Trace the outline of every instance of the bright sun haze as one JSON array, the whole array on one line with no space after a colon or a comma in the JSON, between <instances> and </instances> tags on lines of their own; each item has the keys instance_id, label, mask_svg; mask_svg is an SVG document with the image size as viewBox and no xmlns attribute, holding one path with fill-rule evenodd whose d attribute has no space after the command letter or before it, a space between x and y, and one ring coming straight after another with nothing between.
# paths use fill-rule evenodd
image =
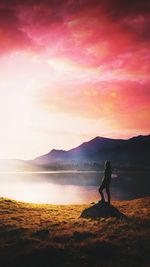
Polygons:
<instances>
[{"instance_id":1,"label":"bright sun haze","mask_svg":"<svg viewBox=\"0 0 150 267\"><path fill-rule=\"evenodd\" d=\"M0 136L0 158L8 158L31 159L47 152L53 148L69 149L96 136L103 136L115 138L128 138L134 135L149 133L150 129L149 117L150 113L150 69L149 52L150 42L148 31L149 16L146 1L138 1L125 6L117 1L64 1L54 4L55 1L21 1L7 1L1 0L0 7L0 36L1 40L0 57L0 121L1 125Z\"/></svg>"}]
</instances>

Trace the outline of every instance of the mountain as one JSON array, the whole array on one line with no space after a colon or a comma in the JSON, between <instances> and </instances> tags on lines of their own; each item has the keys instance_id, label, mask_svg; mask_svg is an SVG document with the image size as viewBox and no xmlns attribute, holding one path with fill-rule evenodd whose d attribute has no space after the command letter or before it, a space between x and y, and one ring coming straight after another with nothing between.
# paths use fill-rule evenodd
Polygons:
<instances>
[{"instance_id":1,"label":"mountain","mask_svg":"<svg viewBox=\"0 0 150 267\"><path fill-rule=\"evenodd\" d=\"M122 139L113 139L102 137L97 137L87 142L85 142L77 147L67 151L63 150L59 150L53 149L48 153L42 156L35 159L34 163L42 165L47 165L56 163L63 164L68 164L75 163L73 164L94 163L103 163L107 159L111 161L116 164L123 164L130 165L134 164L149 165L150 161L150 135L144 136L140 135L126 140Z\"/></svg>"}]
</instances>

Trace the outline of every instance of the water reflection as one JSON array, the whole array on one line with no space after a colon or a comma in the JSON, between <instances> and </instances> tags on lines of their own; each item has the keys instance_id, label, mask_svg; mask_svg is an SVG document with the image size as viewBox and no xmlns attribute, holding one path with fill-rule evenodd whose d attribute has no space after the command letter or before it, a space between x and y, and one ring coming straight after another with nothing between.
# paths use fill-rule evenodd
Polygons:
<instances>
[{"instance_id":1,"label":"water reflection","mask_svg":"<svg viewBox=\"0 0 150 267\"><path fill-rule=\"evenodd\" d=\"M99 199L98 187L101 181L103 174L102 172L73 172L36 172L4 173L0 173L0 197L6 197L22 201L36 203L66 204L73 204L88 203L98 201ZM144 196L149 194L149 189L150 183L149 178L149 174L145 172L146 173L123 173L113 174L113 177L111 187L112 200L125 200L134 198Z\"/></svg>"}]
</instances>

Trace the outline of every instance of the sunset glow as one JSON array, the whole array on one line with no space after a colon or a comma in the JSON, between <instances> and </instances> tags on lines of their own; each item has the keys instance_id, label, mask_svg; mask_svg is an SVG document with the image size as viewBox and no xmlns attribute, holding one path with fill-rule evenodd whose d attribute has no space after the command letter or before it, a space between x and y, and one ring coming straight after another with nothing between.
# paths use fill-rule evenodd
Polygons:
<instances>
[{"instance_id":1,"label":"sunset glow","mask_svg":"<svg viewBox=\"0 0 150 267\"><path fill-rule=\"evenodd\" d=\"M145 0L132 1L104 0L98 1L94 0L37 1L1 0L0 5L0 120L1 127L0 134L0 158L10 158L31 159L48 152L53 148L69 149L97 136L102 136L116 138L127 138L141 134L150 134L150 58L149 49L150 45L149 28L150 21L149 17L150 3Z\"/></svg>"}]
</instances>

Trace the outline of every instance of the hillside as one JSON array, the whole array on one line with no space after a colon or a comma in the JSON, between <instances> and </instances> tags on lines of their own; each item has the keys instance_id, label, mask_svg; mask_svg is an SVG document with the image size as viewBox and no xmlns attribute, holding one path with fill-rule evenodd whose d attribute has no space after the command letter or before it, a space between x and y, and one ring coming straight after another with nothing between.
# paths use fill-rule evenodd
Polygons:
<instances>
[{"instance_id":1,"label":"hillside","mask_svg":"<svg viewBox=\"0 0 150 267\"><path fill-rule=\"evenodd\" d=\"M112 203L119 211L127 216L125 219L107 218L100 217L95 220L82 218L79 217L82 211L89 206L85 205L45 205L29 204L18 202L8 199L0 198L0 251L1 267L35 267L42 266L46 267L51 266L70 266L77 267L83 266L119 267L119 266L126 267L148 267L150 263L150 248L149 244L150 232L150 197L129 201Z\"/></svg>"},{"instance_id":2,"label":"hillside","mask_svg":"<svg viewBox=\"0 0 150 267\"><path fill-rule=\"evenodd\" d=\"M61 150L57 150L53 149L48 153L40 157L36 158L33 162L36 164L47 165L56 163L59 164L75 164L80 165L84 163L94 163L103 164L106 159L110 160L115 165L126 165L130 166L132 165L149 166L150 164L149 157L150 159L150 135L146 136L139 136L131 138L127 140L119 139L113 139L101 137L97 137L89 141L84 143L77 147L67 151Z\"/></svg>"},{"instance_id":3,"label":"hillside","mask_svg":"<svg viewBox=\"0 0 150 267\"><path fill-rule=\"evenodd\" d=\"M0 159L0 171L11 171L25 171L60 170L96 170L103 169L104 162L106 159L111 161L114 168L131 169L146 169L150 167L150 135L145 136L139 136L131 138L127 140L121 139L113 139L102 137L95 137L95 138L67 151L63 150L59 150L53 149L46 154L31 160Z\"/></svg>"}]
</instances>

